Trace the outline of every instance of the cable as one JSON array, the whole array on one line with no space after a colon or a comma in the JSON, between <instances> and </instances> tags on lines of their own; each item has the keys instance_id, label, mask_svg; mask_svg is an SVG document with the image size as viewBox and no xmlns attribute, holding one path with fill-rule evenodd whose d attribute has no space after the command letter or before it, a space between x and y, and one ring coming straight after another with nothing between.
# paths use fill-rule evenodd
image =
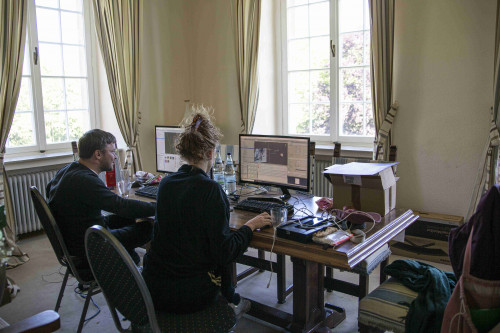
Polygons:
<instances>
[{"instance_id":1,"label":"cable","mask_svg":"<svg viewBox=\"0 0 500 333\"><path fill-rule=\"evenodd\" d=\"M96 304L92 297L90 295L90 300L97 309L96 313L95 313L91 316L90 317L85 319L84 322L87 322L99 315L101 311L100 307ZM88 293L86 293L78 288L79 287L75 287L74 290L74 292L84 299L88 296Z\"/></svg>"},{"instance_id":2,"label":"cable","mask_svg":"<svg viewBox=\"0 0 500 333\"><path fill-rule=\"evenodd\" d=\"M272 260L272 255L276 238L276 232L279 225L275 227L274 226L273 241L272 246L270 252L269 258L270 266L271 271L269 279L267 286L268 289L270 286L272 276L273 272L273 268L271 258ZM281 226L281 223L280 224Z\"/></svg>"}]
</instances>

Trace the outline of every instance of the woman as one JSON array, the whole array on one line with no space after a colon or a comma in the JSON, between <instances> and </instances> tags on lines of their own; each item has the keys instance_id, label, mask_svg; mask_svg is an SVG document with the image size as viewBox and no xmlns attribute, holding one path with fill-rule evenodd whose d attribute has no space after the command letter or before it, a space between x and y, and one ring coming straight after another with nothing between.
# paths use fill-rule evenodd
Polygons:
<instances>
[{"instance_id":1,"label":"woman","mask_svg":"<svg viewBox=\"0 0 500 333\"><path fill-rule=\"evenodd\" d=\"M179 136L176 147L177 151L186 163L177 172L163 179L160 184L157 199L156 221L153 231L153 238L150 249L144 258L143 276L148 286L157 310L180 313L194 312L204 309L214 302L219 291L232 303L237 306L240 300L230 283L229 264L247 249L254 230L271 225L271 218L266 212L250 220L238 230L231 232L229 226L229 202L221 186L208 176L215 154L215 149L222 135L218 128L213 125L207 110L200 106ZM246 300L239 307L246 306L250 303Z\"/></svg>"}]
</instances>

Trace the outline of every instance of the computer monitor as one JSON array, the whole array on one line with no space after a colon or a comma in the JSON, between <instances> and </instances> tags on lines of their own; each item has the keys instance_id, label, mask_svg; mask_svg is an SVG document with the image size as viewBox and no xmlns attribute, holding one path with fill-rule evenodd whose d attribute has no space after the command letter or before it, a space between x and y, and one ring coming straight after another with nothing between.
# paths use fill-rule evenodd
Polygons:
<instances>
[{"instance_id":1,"label":"computer monitor","mask_svg":"<svg viewBox=\"0 0 500 333\"><path fill-rule=\"evenodd\" d=\"M239 161L240 181L243 183L250 183L262 185L269 185L279 187L283 193L282 199L288 199L290 196L288 189L293 189L305 191L310 191L309 148L310 139L306 137L273 136L240 134L239 139Z\"/></svg>"},{"instance_id":2,"label":"computer monitor","mask_svg":"<svg viewBox=\"0 0 500 333\"><path fill-rule=\"evenodd\" d=\"M175 148L177 136L182 132L182 128L174 126L155 126L156 159L157 172L171 173L175 172L185 163L177 153Z\"/></svg>"}]
</instances>

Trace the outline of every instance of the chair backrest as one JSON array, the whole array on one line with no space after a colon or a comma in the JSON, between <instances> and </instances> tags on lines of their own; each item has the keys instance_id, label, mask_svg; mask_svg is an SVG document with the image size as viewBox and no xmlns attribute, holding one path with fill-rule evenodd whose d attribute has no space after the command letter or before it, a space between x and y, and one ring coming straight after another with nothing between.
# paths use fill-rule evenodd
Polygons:
<instances>
[{"instance_id":1,"label":"chair backrest","mask_svg":"<svg viewBox=\"0 0 500 333\"><path fill-rule=\"evenodd\" d=\"M68 251L61 233L56 223L56 221L47 203L35 185L30 188L31 197L37 214L51 244L57 258L60 264L67 267L68 266L72 273L79 282L85 282L87 281L81 278L73 262L72 256L70 255Z\"/></svg>"},{"instance_id":2,"label":"chair backrest","mask_svg":"<svg viewBox=\"0 0 500 333\"><path fill-rule=\"evenodd\" d=\"M159 332L158 325L151 296L143 278L134 262L123 246L108 230L101 226L96 225L86 230L85 241L85 246L88 260L95 278L102 290L104 294L117 328L121 331L123 329L116 313L116 309L124 316L134 324L141 325L147 323L148 319L153 332Z\"/></svg>"}]
</instances>

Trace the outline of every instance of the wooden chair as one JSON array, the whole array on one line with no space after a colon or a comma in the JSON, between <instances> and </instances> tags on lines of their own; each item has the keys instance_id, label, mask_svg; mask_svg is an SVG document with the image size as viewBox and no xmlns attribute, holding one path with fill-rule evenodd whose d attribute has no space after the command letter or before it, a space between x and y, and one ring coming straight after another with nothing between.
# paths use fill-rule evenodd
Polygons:
<instances>
[{"instance_id":1,"label":"wooden chair","mask_svg":"<svg viewBox=\"0 0 500 333\"><path fill-rule=\"evenodd\" d=\"M55 307L55 311L58 312L67 282L69 275L73 275L81 285L90 285L87 294L81 316L77 332L81 332L85 319L86 314L90 303L91 297L101 291L89 270L86 278L82 273L77 270L74 261L74 257L70 255L64 241L53 215L45 200L36 187L32 185L31 190L31 196L36 212L52 246L59 263L66 268L66 270Z\"/></svg>"},{"instance_id":2,"label":"wooden chair","mask_svg":"<svg viewBox=\"0 0 500 333\"><path fill-rule=\"evenodd\" d=\"M108 230L101 226L95 225L87 230L85 237L85 244L87 256L93 273L102 289L116 327L121 332L129 331L129 329L124 329L118 316L117 310L130 321L132 332L228 332L235 324L236 320L234 312L227 302L216 302L206 309L198 312L186 314L174 314L155 311L151 295L143 278L134 262L123 246Z\"/></svg>"}]
</instances>

